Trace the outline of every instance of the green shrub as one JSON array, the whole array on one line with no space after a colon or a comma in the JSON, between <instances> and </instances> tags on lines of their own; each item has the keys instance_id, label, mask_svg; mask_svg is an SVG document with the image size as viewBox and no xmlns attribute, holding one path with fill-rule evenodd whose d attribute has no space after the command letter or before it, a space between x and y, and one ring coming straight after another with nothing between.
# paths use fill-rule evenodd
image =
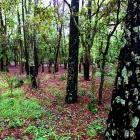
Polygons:
<instances>
[{"instance_id":1,"label":"green shrub","mask_svg":"<svg viewBox=\"0 0 140 140\"><path fill-rule=\"evenodd\" d=\"M67 79L67 75L66 72L64 75L60 75L62 76L58 79L61 81L66 80Z\"/></svg>"},{"instance_id":2,"label":"green shrub","mask_svg":"<svg viewBox=\"0 0 140 140\"><path fill-rule=\"evenodd\" d=\"M101 72L97 72L96 71L95 76L101 76Z\"/></svg>"},{"instance_id":3,"label":"green shrub","mask_svg":"<svg viewBox=\"0 0 140 140\"><path fill-rule=\"evenodd\" d=\"M84 94L85 96L85 89L82 89L78 94L81 98Z\"/></svg>"}]
</instances>

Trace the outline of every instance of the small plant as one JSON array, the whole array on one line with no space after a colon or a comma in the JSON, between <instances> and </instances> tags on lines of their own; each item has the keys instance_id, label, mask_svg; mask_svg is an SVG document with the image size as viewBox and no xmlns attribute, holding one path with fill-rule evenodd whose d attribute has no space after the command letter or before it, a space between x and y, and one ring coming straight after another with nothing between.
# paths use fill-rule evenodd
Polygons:
<instances>
[{"instance_id":1,"label":"small plant","mask_svg":"<svg viewBox=\"0 0 140 140\"><path fill-rule=\"evenodd\" d=\"M102 118L99 117L98 115L95 116L98 118L98 120L96 120L93 122L92 126L94 129L98 130L100 134L102 134L103 135L106 129L106 125L105 125L106 124L106 120ZM104 125L103 125L104 124Z\"/></svg>"},{"instance_id":2,"label":"small plant","mask_svg":"<svg viewBox=\"0 0 140 140\"><path fill-rule=\"evenodd\" d=\"M97 114L98 110L96 107L96 99L94 98L92 98L91 101L89 108L89 110L92 112L90 113Z\"/></svg>"},{"instance_id":3,"label":"small plant","mask_svg":"<svg viewBox=\"0 0 140 140\"><path fill-rule=\"evenodd\" d=\"M49 80L50 76L48 75L46 75L45 79L46 77L46 80Z\"/></svg>"},{"instance_id":4,"label":"small plant","mask_svg":"<svg viewBox=\"0 0 140 140\"><path fill-rule=\"evenodd\" d=\"M91 93L88 92L87 95L89 97L91 97Z\"/></svg>"},{"instance_id":5,"label":"small plant","mask_svg":"<svg viewBox=\"0 0 140 140\"><path fill-rule=\"evenodd\" d=\"M17 75L17 73L15 73L15 88L17 88L18 86L18 88L23 85L24 81L24 80Z\"/></svg>"},{"instance_id":6,"label":"small plant","mask_svg":"<svg viewBox=\"0 0 140 140\"><path fill-rule=\"evenodd\" d=\"M64 75L60 75L62 76L58 79L61 81L66 80L67 79L67 75L66 72Z\"/></svg>"},{"instance_id":7,"label":"small plant","mask_svg":"<svg viewBox=\"0 0 140 140\"><path fill-rule=\"evenodd\" d=\"M88 127L87 135L91 137L93 137L97 135L95 128L91 125Z\"/></svg>"},{"instance_id":8,"label":"small plant","mask_svg":"<svg viewBox=\"0 0 140 140\"><path fill-rule=\"evenodd\" d=\"M13 94L12 94L15 83L15 79L16 80L14 76L13 78L10 74L6 73L7 74L3 73L2 75L2 79L4 79L7 83L10 89L11 95L12 98Z\"/></svg>"},{"instance_id":9,"label":"small plant","mask_svg":"<svg viewBox=\"0 0 140 140\"><path fill-rule=\"evenodd\" d=\"M84 108L88 108L88 105L86 104L83 105Z\"/></svg>"},{"instance_id":10,"label":"small plant","mask_svg":"<svg viewBox=\"0 0 140 140\"><path fill-rule=\"evenodd\" d=\"M81 89L83 90L78 93L81 98L84 94L85 96L85 89Z\"/></svg>"},{"instance_id":11,"label":"small plant","mask_svg":"<svg viewBox=\"0 0 140 140\"><path fill-rule=\"evenodd\" d=\"M58 111L63 111L63 108L59 105L57 105L57 108L60 110Z\"/></svg>"},{"instance_id":12,"label":"small plant","mask_svg":"<svg viewBox=\"0 0 140 140\"><path fill-rule=\"evenodd\" d=\"M39 129L35 126L29 125L25 132L25 133L29 134L33 134L31 133L35 134L38 130Z\"/></svg>"},{"instance_id":13,"label":"small plant","mask_svg":"<svg viewBox=\"0 0 140 140\"><path fill-rule=\"evenodd\" d=\"M24 124L23 120L18 118L14 118L14 120L10 120L9 125L8 123L8 128L13 128L14 126L14 128L18 126L23 126Z\"/></svg>"}]
</instances>

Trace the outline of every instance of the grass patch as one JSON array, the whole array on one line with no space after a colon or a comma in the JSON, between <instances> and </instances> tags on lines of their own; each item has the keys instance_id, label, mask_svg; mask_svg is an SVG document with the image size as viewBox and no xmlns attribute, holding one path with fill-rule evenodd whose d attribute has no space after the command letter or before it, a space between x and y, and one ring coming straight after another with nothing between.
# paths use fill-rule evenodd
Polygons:
<instances>
[{"instance_id":1,"label":"grass patch","mask_svg":"<svg viewBox=\"0 0 140 140\"><path fill-rule=\"evenodd\" d=\"M7 120L8 124L8 127L13 127L20 126L24 125L23 119L32 119L40 117L45 112L43 108L39 105L39 101L38 100L34 98L29 98L28 100L23 96L23 91L18 89L13 92L14 96L15 97L10 98L9 95L10 92L8 91L7 93L3 94L2 95L0 105L0 121L5 120Z\"/></svg>"}]
</instances>

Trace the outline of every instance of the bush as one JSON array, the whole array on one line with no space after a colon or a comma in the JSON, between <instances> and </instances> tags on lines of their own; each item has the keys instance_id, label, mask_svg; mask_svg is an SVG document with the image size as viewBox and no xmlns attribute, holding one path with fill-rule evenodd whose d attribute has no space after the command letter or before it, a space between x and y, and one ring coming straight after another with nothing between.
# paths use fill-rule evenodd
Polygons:
<instances>
[{"instance_id":1,"label":"bush","mask_svg":"<svg viewBox=\"0 0 140 140\"><path fill-rule=\"evenodd\" d=\"M67 75L66 72L64 75L60 75L62 76L58 79L61 81L66 80L67 79Z\"/></svg>"}]
</instances>

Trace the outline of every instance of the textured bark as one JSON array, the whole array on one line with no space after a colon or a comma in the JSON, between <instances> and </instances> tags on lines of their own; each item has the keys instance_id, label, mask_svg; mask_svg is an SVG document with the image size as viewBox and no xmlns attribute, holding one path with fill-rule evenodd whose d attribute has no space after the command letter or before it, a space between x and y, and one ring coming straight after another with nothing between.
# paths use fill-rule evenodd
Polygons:
<instances>
[{"instance_id":1,"label":"textured bark","mask_svg":"<svg viewBox=\"0 0 140 140\"><path fill-rule=\"evenodd\" d=\"M140 47L139 49L140 41L139 37L140 33L139 31L140 23L140 14L139 16L140 11L139 6L140 8L140 1L138 0L134 0L132 1L128 1L128 6L127 13L125 30L126 32L123 46L120 52L118 65L117 74L113 91L111 103L111 109L108 118L107 123L107 127L105 135L105 139L108 140L110 139L115 140L125 140L123 139L131 140L135 140L133 139L139 140L140 138L140 93L139 95L140 89Z\"/></svg>"},{"instance_id":2,"label":"textured bark","mask_svg":"<svg viewBox=\"0 0 140 140\"><path fill-rule=\"evenodd\" d=\"M30 66L30 74L31 78L32 88L37 88L37 85L35 77L36 75L35 74L35 70L33 66Z\"/></svg>"},{"instance_id":3,"label":"textured bark","mask_svg":"<svg viewBox=\"0 0 140 140\"><path fill-rule=\"evenodd\" d=\"M1 61L1 71L6 71L6 52L7 48L6 50L6 45L1 43L1 56L2 54ZM0 22L1 26L0 29L1 33L0 31L1 36L6 35L6 16L5 19L5 24L4 26L3 15L2 9L0 6Z\"/></svg>"},{"instance_id":4,"label":"textured bark","mask_svg":"<svg viewBox=\"0 0 140 140\"><path fill-rule=\"evenodd\" d=\"M73 17L71 16L74 16L76 22L78 25L78 16L75 16L75 15L79 10L79 1L75 0L72 0L71 3L71 8L73 8L73 10L72 14L71 12L70 23L70 33L69 38L70 36L69 41L69 53L68 70L67 87L67 92L65 100L68 104L76 103L77 101L77 90L78 86L77 88L78 74L78 58L79 42L79 36L78 31L74 23ZM76 7L74 8L72 7Z\"/></svg>"},{"instance_id":5,"label":"textured bark","mask_svg":"<svg viewBox=\"0 0 140 140\"><path fill-rule=\"evenodd\" d=\"M88 44L90 39L90 34L87 34L87 39L86 39L88 46L88 50L85 51L85 58L84 56L85 61L84 66L84 80L89 80L89 70L90 64L89 60L91 60L87 57L91 57L87 55L89 54L90 56L90 50L91 46L92 45ZM91 24L91 12L92 0L88 0L88 11L89 21Z\"/></svg>"}]
</instances>

